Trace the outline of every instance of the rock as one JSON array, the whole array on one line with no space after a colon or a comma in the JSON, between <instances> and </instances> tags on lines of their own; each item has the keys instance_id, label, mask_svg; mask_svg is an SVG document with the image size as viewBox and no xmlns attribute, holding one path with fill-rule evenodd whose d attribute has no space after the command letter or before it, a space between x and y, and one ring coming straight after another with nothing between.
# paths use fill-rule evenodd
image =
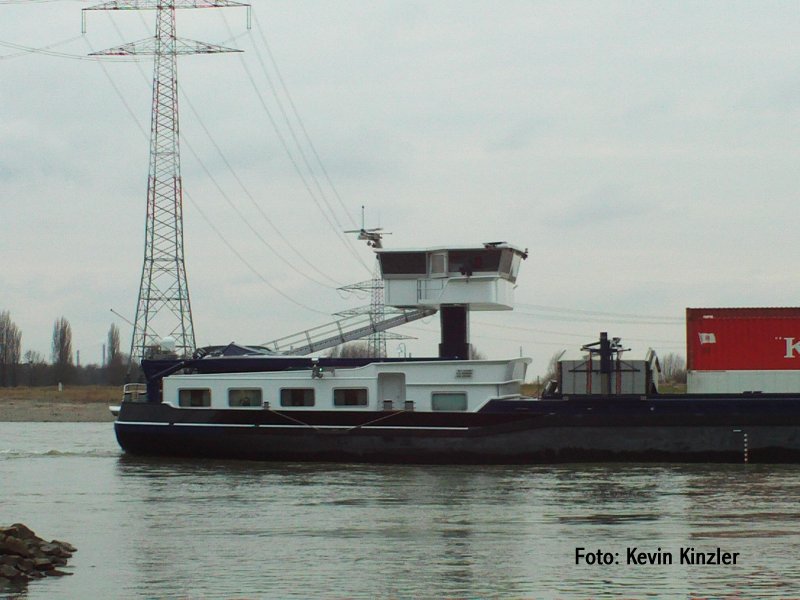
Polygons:
<instances>
[{"instance_id":1,"label":"rock","mask_svg":"<svg viewBox=\"0 0 800 600\"><path fill-rule=\"evenodd\" d=\"M21 539L13 537L10 535L4 535L0 540L0 554L6 554L17 555L25 557L31 557L32 553Z\"/></svg>"},{"instance_id":2,"label":"rock","mask_svg":"<svg viewBox=\"0 0 800 600\"><path fill-rule=\"evenodd\" d=\"M66 542L56 540L52 540L50 543L60 546L63 550L69 553L73 553L77 551L77 548L70 544Z\"/></svg>"},{"instance_id":3,"label":"rock","mask_svg":"<svg viewBox=\"0 0 800 600\"><path fill-rule=\"evenodd\" d=\"M10 565L4 564L0 566L0 577L10 579L14 579L19 577L22 575L21 571Z\"/></svg>"},{"instance_id":4,"label":"rock","mask_svg":"<svg viewBox=\"0 0 800 600\"><path fill-rule=\"evenodd\" d=\"M30 559L26 558L22 558L17 562L16 568L26 573L28 573L34 570L34 561Z\"/></svg>"},{"instance_id":5,"label":"rock","mask_svg":"<svg viewBox=\"0 0 800 600\"><path fill-rule=\"evenodd\" d=\"M50 570L54 568L54 563L48 558L37 558L33 560L35 570L44 571Z\"/></svg>"},{"instance_id":6,"label":"rock","mask_svg":"<svg viewBox=\"0 0 800 600\"><path fill-rule=\"evenodd\" d=\"M65 550L59 545L51 543L46 543L39 546L39 550L43 553L49 556L63 557L64 558L71 556L71 554Z\"/></svg>"},{"instance_id":7,"label":"rock","mask_svg":"<svg viewBox=\"0 0 800 600\"><path fill-rule=\"evenodd\" d=\"M0 527L0 590L22 586L23 590L28 581L49 576L61 576L72 574L55 567L64 567L76 548L68 543L55 540L48 542L38 536L28 527L19 522L7 527Z\"/></svg>"},{"instance_id":8,"label":"rock","mask_svg":"<svg viewBox=\"0 0 800 600\"><path fill-rule=\"evenodd\" d=\"M67 572L58 570L56 569L52 569L54 570L50 570L45 573L46 576L59 576L72 575L72 573Z\"/></svg>"},{"instance_id":9,"label":"rock","mask_svg":"<svg viewBox=\"0 0 800 600\"><path fill-rule=\"evenodd\" d=\"M16 523L7 528L7 535L12 535L17 538L25 540L30 539L39 539L32 530L23 524L19 523Z\"/></svg>"}]
</instances>

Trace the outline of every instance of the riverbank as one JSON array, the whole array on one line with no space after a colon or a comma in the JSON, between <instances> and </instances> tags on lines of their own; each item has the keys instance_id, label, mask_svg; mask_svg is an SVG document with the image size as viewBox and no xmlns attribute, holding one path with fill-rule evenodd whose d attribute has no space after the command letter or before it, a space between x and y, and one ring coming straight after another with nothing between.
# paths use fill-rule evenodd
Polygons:
<instances>
[{"instance_id":1,"label":"riverbank","mask_svg":"<svg viewBox=\"0 0 800 600\"><path fill-rule=\"evenodd\" d=\"M114 418L109 409L109 405L118 405L121 400L121 386L65 386L62 391L54 387L32 387L0 388L0 422L112 422Z\"/></svg>"}]
</instances>

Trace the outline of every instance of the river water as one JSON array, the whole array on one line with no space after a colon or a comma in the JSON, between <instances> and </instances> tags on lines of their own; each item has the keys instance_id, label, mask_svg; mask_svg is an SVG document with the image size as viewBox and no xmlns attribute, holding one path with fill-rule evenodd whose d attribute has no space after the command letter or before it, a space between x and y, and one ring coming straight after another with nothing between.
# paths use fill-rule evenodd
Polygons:
<instances>
[{"instance_id":1,"label":"river water","mask_svg":"<svg viewBox=\"0 0 800 600\"><path fill-rule=\"evenodd\" d=\"M387 465L266 463L140 459L123 455L116 444L111 423L0 423L0 524L25 523L42 537L66 540L79 548L68 566L73 576L33 581L21 592L0 592L0 598L537 598L800 598L800 466L724 465L397 466ZM679 564L681 548L736 554L736 565ZM599 565L576 559L577 548L583 554L608 553L612 564ZM639 564L641 552L649 553L656 564Z\"/></svg>"}]
</instances>

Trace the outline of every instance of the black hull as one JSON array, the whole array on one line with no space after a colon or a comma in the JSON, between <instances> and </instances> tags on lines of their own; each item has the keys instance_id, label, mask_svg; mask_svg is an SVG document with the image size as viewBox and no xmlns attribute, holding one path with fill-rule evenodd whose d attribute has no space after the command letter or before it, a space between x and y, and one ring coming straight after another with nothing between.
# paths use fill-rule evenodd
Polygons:
<instances>
[{"instance_id":1,"label":"black hull","mask_svg":"<svg viewBox=\"0 0 800 600\"><path fill-rule=\"evenodd\" d=\"M800 463L800 397L736 397L707 398L594 398L521 402L491 402L479 413L366 412L360 411L303 411L176 409L162 404L124 403L114 429L122 449L133 454L223 458L274 461L345 461L349 462L506 464L533 463L634 461L641 462L721 462Z\"/></svg>"}]
</instances>

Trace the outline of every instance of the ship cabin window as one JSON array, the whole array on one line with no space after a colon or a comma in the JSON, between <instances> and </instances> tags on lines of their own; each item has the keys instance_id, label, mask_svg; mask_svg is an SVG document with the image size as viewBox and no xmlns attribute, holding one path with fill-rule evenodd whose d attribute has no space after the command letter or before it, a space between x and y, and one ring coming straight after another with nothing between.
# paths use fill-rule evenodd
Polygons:
<instances>
[{"instance_id":1,"label":"ship cabin window","mask_svg":"<svg viewBox=\"0 0 800 600\"><path fill-rule=\"evenodd\" d=\"M429 260L430 268L429 272L431 276L438 277L446 277L448 273L448 268L447 251L443 252L434 252L430 254Z\"/></svg>"},{"instance_id":2,"label":"ship cabin window","mask_svg":"<svg viewBox=\"0 0 800 600\"><path fill-rule=\"evenodd\" d=\"M449 259L451 272L458 273L465 276L469 276L481 272L485 273L488 272L495 273L499 271L500 267L502 250L491 248L492 249L472 250L451 250Z\"/></svg>"},{"instance_id":3,"label":"ship cabin window","mask_svg":"<svg viewBox=\"0 0 800 600\"><path fill-rule=\"evenodd\" d=\"M509 249L504 249L500 260L499 269L500 274L506 276L512 283L516 281L521 260L521 256L517 253Z\"/></svg>"},{"instance_id":4,"label":"ship cabin window","mask_svg":"<svg viewBox=\"0 0 800 600\"><path fill-rule=\"evenodd\" d=\"M282 388L280 391L280 405L284 407L306 407L315 405L315 390L312 388Z\"/></svg>"},{"instance_id":5,"label":"ship cabin window","mask_svg":"<svg viewBox=\"0 0 800 600\"><path fill-rule=\"evenodd\" d=\"M382 274L385 276L400 275L426 275L427 271L426 256L425 252L390 252L386 253L380 253L379 256Z\"/></svg>"},{"instance_id":6,"label":"ship cabin window","mask_svg":"<svg viewBox=\"0 0 800 600\"><path fill-rule=\"evenodd\" d=\"M438 392L432 394L432 402L431 406L433 411L467 411L467 394L464 392Z\"/></svg>"},{"instance_id":7,"label":"ship cabin window","mask_svg":"<svg viewBox=\"0 0 800 600\"><path fill-rule=\"evenodd\" d=\"M262 403L262 390L255 388L245 388L241 389L228 389L228 404L232 407L261 407Z\"/></svg>"},{"instance_id":8,"label":"ship cabin window","mask_svg":"<svg viewBox=\"0 0 800 600\"><path fill-rule=\"evenodd\" d=\"M368 406L368 396L366 388L339 388L334 390L334 406L340 407L343 406Z\"/></svg>"},{"instance_id":9,"label":"ship cabin window","mask_svg":"<svg viewBox=\"0 0 800 600\"><path fill-rule=\"evenodd\" d=\"M179 406L184 407L209 407L211 404L211 391L207 387L202 389L179 389Z\"/></svg>"}]
</instances>

